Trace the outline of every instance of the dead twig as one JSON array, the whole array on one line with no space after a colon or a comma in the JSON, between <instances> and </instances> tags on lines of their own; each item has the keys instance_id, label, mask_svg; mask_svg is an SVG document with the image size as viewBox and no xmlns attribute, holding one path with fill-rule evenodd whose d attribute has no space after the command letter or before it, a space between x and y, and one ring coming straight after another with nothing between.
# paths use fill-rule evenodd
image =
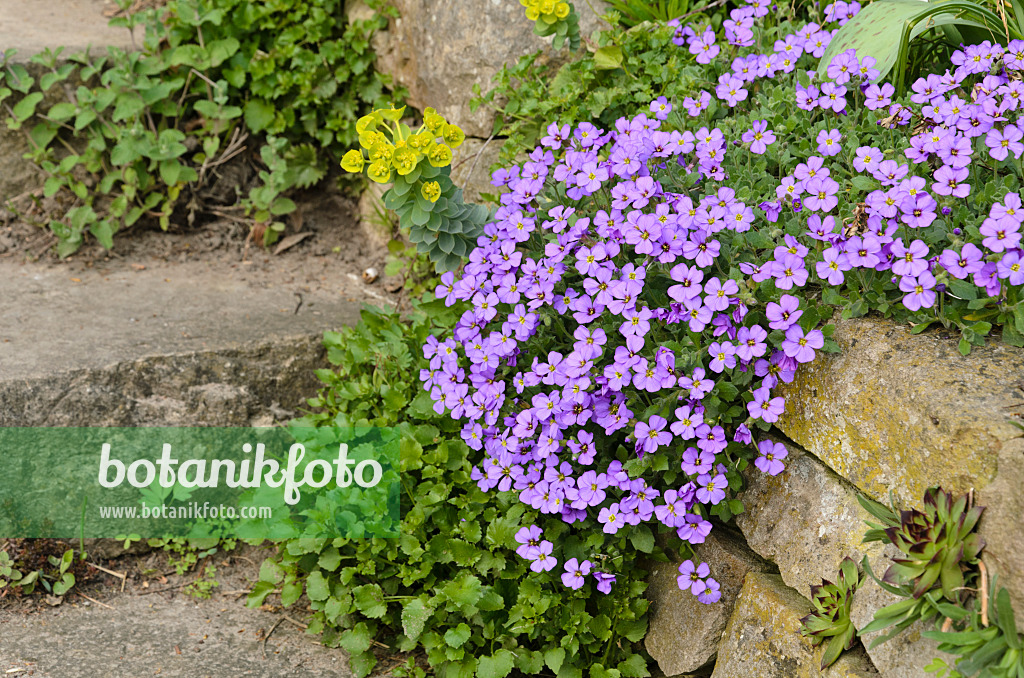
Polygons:
<instances>
[{"instance_id":1,"label":"dead twig","mask_svg":"<svg viewBox=\"0 0 1024 678\"><path fill-rule=\"evenodd\" d=\"M89 601L105 608L113 610L114 608L111 606L95 599L79 591L78 590L77 594L82 597Z\"/></svg>"},{"instance_id":2,"label":"dead twig","mask_svg":"<svg viewBox=\"0 0 1024 678\"><path fill-rule=\"evenodd\" d=\"M194 582L186 582L181 584L169 587L141 591L138 595L147 595L156 593L172 591L180 589L186 587Z\"/></svg>"},{"instance_id":3,"label":"dead twig","mask_svg":"<svg viewBox=\"0 0 1024 678\"><path fill-rule=\"evenodd\" d=\"M988 577L987 568L983 561L979 560L978 563L980 572L981 582L980 589L981 587L981 620L984 627L989 626L988 613Z\"/></svg>"},{"instance_id":4,"label":"dead twig","mask_svg":"<svg viewBox=\"0 0 1024 678\"><path fill-rule=\"evenodd\" d=\"M287 617L280 617L270 629L263 639L261 649L262 657L265 661L267 659L266 652L266 648L267 642L272 634L276 629Z\"/></svg>"}]
</instances>

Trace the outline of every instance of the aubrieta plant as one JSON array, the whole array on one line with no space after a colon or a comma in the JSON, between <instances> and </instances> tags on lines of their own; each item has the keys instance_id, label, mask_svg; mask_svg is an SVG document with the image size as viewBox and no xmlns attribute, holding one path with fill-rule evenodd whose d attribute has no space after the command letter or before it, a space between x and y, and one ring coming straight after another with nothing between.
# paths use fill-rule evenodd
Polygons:
<instances>
[{"instance_id":1,"label":"aubrieta plant","mask_svg":"<svg viewBox=\"0 0 1024 678\"><path fill-rule=\"evenodd\" d=\"M438 272L454 270L473 247L489 214L485 207L464 203L462 191L450 181L450 167L453 155L452 150L463 143L466 134L457 126L449 123L433 109L426 108L422 127L415 132L401 122L405 107L398 109L378 109L356 122L360 145L366 152L354 149L344 155L340 166L348 172L365 173L370 180L381 184L393 182L392 187L383 196L384 206L395 211L402 227L408 229L409 239L416 244L419 252L427 254Z\"/></svg>"},{"instance_id":2,"label":"aubrieta plant","mask_svg":"<svg viewBox=\"0 0 1024 678\"><path fill-rule=\"evenodd\" d=\"M535 23L534 32L537 36L545 37L553 35L553 47L557 50L561 48L568 39L570 50L574 52L579 48L580 40L579 17L572 4L561 0L520 0L520 4L525 7L526 18Z\"/></svg>"},{"instance_id":3,"label":"aubrieta plant","mask_svg":"<svg viewBox=\"0 0 1024 678\"><path fill-rule=\"evenodd\" d=\"M471 302L450 337L427 340L422 378L438 412L449 411L470 447L487 455L473 475L484 491L513 492L521 504L558 517L582 534L596 530L625 539L650 524L679 536L681 585L710 603L720 597L712 571L692 561L691 545L703 542L714 518L725 522L744 509L734 496L751 461L764 473L781 473L786 449L764 435L784 411L785 398L775 390L820 351L837 351L827 319L838 305L846 318L876 312L922 329L937 321L960 330L965 353L1000 322L1006 342L1024 345L1024 308L1021 304L1019 157L1024 150L1017 119L1023 62L1010 50L988 44L953 56L954 71L915 82L909 99L894 100L891 85L875 82L874 59L844 52L829 64L815 64L831 40L832 28L776 22L763 0L730 11L721 37L704 25L678 26L677 39L691 59L705 62L707 80L681 102L686 118L669 101L653 102L650 113L617 120L613 127L553 125L525 163L494 172L493 185L507 189L459 277L446 273L436 293L448 303ZM523 529L520 554L538 571L562 572L565 586L591 585L608 591L616 572L602 551L569 557L538 529ZM846 22L857 6L838 1L825 8L826 25Z\"/></svg>"}]
</instances>

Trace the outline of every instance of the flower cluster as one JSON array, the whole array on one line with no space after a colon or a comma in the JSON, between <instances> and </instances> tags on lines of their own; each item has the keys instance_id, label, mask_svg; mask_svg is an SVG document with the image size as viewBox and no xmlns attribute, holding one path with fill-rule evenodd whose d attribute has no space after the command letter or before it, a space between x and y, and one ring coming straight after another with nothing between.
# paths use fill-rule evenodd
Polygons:
<instances>
[{"instance_id":1,"label":"flower cluster","mask_svg":"<svg viewBox=\"0 0 1024 678\"><path fill-rule=\"evenodd\" d=\"M400 121L406 107L398 109L377 110L359 119L357 126L360 146L366 151L366 157L361 150L352 149L343 156L341 167L349 172L362 173L365 165L368 178L377 183L387 183L392 181L392 169L398 176L406 176L412 173L425 158L433 168L448 167L452 160L452 150L463 143L465 135L459 127L449 123L433 109L427 108L424 114L424 124L414 133ZM440 189L435 181L423 186L422 196L434 203L440 195ZM393 127L386 126L385 121L391 122Z\"/></svg>"},{"instance_id":2,"label":"flower cluster","mask_svg":"<svg viewBox=\"0 0 1024 678\"><path fill-rule=\"evenodd\" d=\"M445 274L435 296L466 307L450 337L429 339L423 350L431 365L420 375L436 409L462 422L465 443L485 456L473 476L482 490L511 491L532 510L611 535L632 535L652 524L679 536L684 554L706 539L714 516L726 520L743 508L733 497L749 465L772 476L783 472L786 448L766 435L786 409L778 387L831 345L827 303L842 306L849 317L875 309L920 323L934 322L942 289L953 289L961 305L950 302L956 327L984 336L988 330L966 306L1004 324L1022 326L1020 225L1024 219L1018 194L1004 189L980 226L953 227L952 210L963 216L983 144L991 161L1012 163L1024 150L1015 117L1020 89L1014 52L985 44L956 52L954 73L916 83L910 101L895 101L891 85L869 83L877 75L873 59L844 52L817 75L797 67L824 53L833 31L812 22L777 39L770 55L750 52L768 4L756 0L730 13L721 47L707 27L677 26L676 41L712 71L731 64L683 102L689 122L666 100L653 101L648 114L616 120L611 129L553 124L526 162L495 172L492 183L506 192L459 276ZM539 573L557 568L559 549L533 526L517 534L521 554ZM789 106L819 119L817 133L766 158L789 114L770 111ZM604 592L613 581L594 567L609 555L595 551L589 558L566 558L562 583L575 589L590 576ZM678 583L707 603L718 599L718 586L706 565L683 560ZM837 2L825 8L825 16L841 25L857 12L859 4ZM733 108L721 127L713 126L711 107ZM968 75L980 80L966 95Z\"/></svg>"}]
</instances>

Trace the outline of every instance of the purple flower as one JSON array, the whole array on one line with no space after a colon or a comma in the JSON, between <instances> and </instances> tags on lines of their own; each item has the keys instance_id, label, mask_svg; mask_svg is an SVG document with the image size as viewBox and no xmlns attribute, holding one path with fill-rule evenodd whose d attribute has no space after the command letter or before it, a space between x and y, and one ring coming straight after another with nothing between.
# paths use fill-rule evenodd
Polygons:
<instances>
[{"instance_id":1,"label":"purple flower","mask_svg":"<svg viewBox=\"0 0 1024 678\"><path fill-rule=\"evenodd\" d=\"M829 212L837 206L839 201L836 195L839 189L839 184L828 177L823 177L817 176L807 181L805 187L809 194L805 201L808 208L816 211Z\"/></svg>"},{"instance_id":2,"label":"purple flower","mask_svg":"<svg viewBox=\"0 0 1024 678\"><path fill-rule=\"evenodd\" d=\"M769 387L763 386L753 392L753 400L747 404L747 409L751 417L755 419L763 419L765 422L772 423L776 422L785 410L785 399L780 396L772 398Z\"/></svg>"},{"instance_id":3,"label":"purple flower","mask_svg":"<svg viewBox=\"0 0 1024 678\"><path fill-rule=\"evenodd\" d=\"M705 587L703 591L697 595L698 601L704 604L711 604L719 601L721 597L720 584L713 578L709 578L705 580Z\"/></svg>"},{"instance_id":4,"label":"purple flower","mask_svg":"<svg viewBox=\"0 0 1024 678\"><path fill-rule=\"evenodd\" d=\"M936 298L935 288L936 280L929 271L924 271L918 276L904 276L900 281L899 286L900 290L906 293L902 300L905 307L912 311L916 311L924 307L930 307L934 305Z\"/></svg>"},{"instance_id":5,"label":"purple flower","mask_svg":"<svg viewBox=\"0 0 1024 678\"><path fill-rule=\"evenodd\" d=\"M757 468L768 475L776 476L784 470L784 466L780 459L785 459L788 454L787 450L783 444L774 442L770 440L764 440L759 443L758 448L759 455L754 463Z\"/></svg>"},{"instance_id":6,"label":"purple flower","mask_svg":"<svg viewBox=\"0 0 1024 678\"><path fill-rule=\"evenodd\" d=\"M728 485L725 474L719 473L712 477L710 473L699 475L697 480L698 488L696 492L696 498L700 503L716 505L722 501L726 496L725 489Z\"/></svg>"},{"instance_id":7,"label":"purple flower","mask_svg":"<svg viewBox=\"0 0 1024 678\"><path fill-rule=\"evenodd\" d=\"M767 151L767 146L772 144L776 141L776 137L772 131L767 129L768 122L765 120L759 120L753 122L750 130L744 133L741 138L744 143L749 143L751 152L755 154L763 154Z\"/></svg>"},{"instance_id":8,"label":"purple flower","mask_svg":"<svg viewBox=\"0 0 1024 678\"><path fill-rule=\"evenodd\" d=\"M663 121L667 119L668 115L672 111L672 106L665 96L661 96L651 102L649 109L654 114L656 119Z\"/></svg>"},{"instance_id":9,"label":"purple flower","mask_svg":"<svg viewBox=\"0 0 1024 678\"><path fill-rule=\"evenodd\" d=\"M667 424L667 419L657 415L652 415L648 423L642 422L637 423L634 430L634 435L638 448L642 449L644 453L652 453L657 450L659 446L668 445L673 438L672 434L664 429Z\"/></svg>"},{"instance_id":10,"label":"purple flower","mask_svg":"<svg viewBox=\"0 0 1024 678\"><path fill-rule=\"evenodd\" d=\"M797 297L786 294L781 297L779 303L769 302L766 307L766 314L769 321L769 328L776 329L786 330L795 323L801 316L803 312L799 310L799 301Z\"/></svg>"},{"instance_id":11,"label":"purple flower","mask_svg":"<svg viewBox=\"0 0 1024 678\"><path fill-rule=\"evenodd\" d=\"M549 541L545 540L538 545L533 554L534 559L531 565L531 570L538 573L544 571L549 571L557 565L557 559L552 556L553 544Z\"/></svg>"},{"instance_id":12,"label":"purple flower","mask_svg":"<svg viewBox=\"0 0 1024 678\"><path fill-rule=\"evenodd\" d=\"M838 155L842 149L840 144L842 137L841 133L837 130L821 130L818 134L816 140L818 152L827 157Z\"/></svg>"},{"instance_id":13,"label":"purple flower","mask_svg":"<svg viewBox=\"0 0 1024 678\"><path fill-rule=\"evenodd\" d=\"M706 562L695 565L691 560L687 559L680 564L678 569L679 573L677 581L680 590L689 590L693 595L697 595L703 592L707 587L704 579L708 577L710 573L710 569Z\"/></svg>"},{"instance_id":14,"label":"purple flower","mask_svg":"<svg viewBox=\"0 0 1024 678\"><path fill-rule=\"evenodd\" d=\"M895 88L890 83L882 83L881 85L875 84L871 84L864 90L865 102L865 107L872 111L888 107L891 103L891 98L895 92Z\"/></svg>"},{"instance_id":15,"label":"purple flower","mask_svg":"<svg viewBox=\"0 0 1024 678\"><path fill-rule=\"evenodd\" d=\"M989 130L985 138L985 142L989 149L990 156L997 160L1005 160L1011 151L1015 158L1020 158L1024 150L1024 145L1021 141L1024 135L1019 128L1014 125L1007 125L1001 130L994 129Z\"/></svg>"},{"instance_id":16,"label":"purple flower","mask_svg":"<svg viewBox=\"0 0 1024 678\"><path fill-rule=\"evenodd\" d=\"M582 588L585 582L585 576L591 573L592 564L589 560L585 560L580 563L575 557L565 562L564 566L565 572L561 575L561 579L564 585L569 588L574 590Z\"/></svg>"},{"instance_id":17,"label":"purple flower","mask_svg":"<svg viewBox=\"0 0 1024 678\"><path fill-rule=\"evenodd\" d=\"M818 99L817 103L821 108L839 113L845 109L847 103L845 97L847 91L846 87L829 82L826 82L822 84L820 89L821 93Z\"/></svg>"},{"instance_id":18,"label":"purple flower","mask_svg":"<svg viewBox=\"0 0 1024 678\"><path fill-rule=\"evenodd\" d=\"M611 574L594 571L593 575L597 581L597 585L596 587L598 591L604 594L610 594L612 584L614 584L616 580L616 576Z\"/></svg>"},{"instance_id":19,"label":"purple flower","mask_svg":"<svg viewBox=\"0 0 1024 678\"><path fill-rule=\"evenodd\" d=\"M806 363L812 361L815 356L815 349L821 349L824 345L824 337L821 331L813 330L805 334L802 328L798 325L792 325L786 332L785 339L782 344L782 348L786 355L794 359L799 363Z\"/></svg>"}]
</instances>

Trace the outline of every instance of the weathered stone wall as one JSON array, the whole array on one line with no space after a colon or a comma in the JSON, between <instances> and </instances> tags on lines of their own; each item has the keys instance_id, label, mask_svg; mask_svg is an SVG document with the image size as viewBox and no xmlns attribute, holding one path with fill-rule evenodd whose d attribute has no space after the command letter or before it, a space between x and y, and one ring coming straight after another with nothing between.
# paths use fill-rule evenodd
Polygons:
<instances>
[{"instance_id":1,"label":"weathered stone wall","mask_svg":"<svg viewBox=\"0 0 1024 678\"><path fill-rule=\"evenodd\" d=\"M722 581L723 600L711 610L701 609L692 595L674 590L675 564L660 564L650 579L651 627L645 644L665 674L788 678L796 676L880 676L884 678L924 678L924 666L940 655L935 643L920 636L928 627L920 623L870 651L864 649L877 634L870 634L838 663L822 673L817 665L822 651L800 638L797 619L809 611L809 587L825 578L834 580L844 556L860 561L866 554L875 573L882 574L896 549L862 542L868 515L857 502L858 492L886 503L891 490L900 505L920 507L924 489L936 484L958 494L973 490L976 503L987 507L978 529L987 542L982 560L1009 590L1018 616L1024 609L1024 497L1024 430L1019 426L1024 409L1024 351L993 342L963 358L952 338L937 332L914 336L907 329L884 321L860 319L838 323L834 337L843 352L824 356L801 368L795 381L781 390L787 399L786 413L777 426L789 439L785 472L772 478L750 468L743 497L747 512L737 517L738 537L710 540L696 552ZM876 610L897 600L870 580L855 593L852 620L858 629L870 622Z\"/></svg>"}]
</instances>

